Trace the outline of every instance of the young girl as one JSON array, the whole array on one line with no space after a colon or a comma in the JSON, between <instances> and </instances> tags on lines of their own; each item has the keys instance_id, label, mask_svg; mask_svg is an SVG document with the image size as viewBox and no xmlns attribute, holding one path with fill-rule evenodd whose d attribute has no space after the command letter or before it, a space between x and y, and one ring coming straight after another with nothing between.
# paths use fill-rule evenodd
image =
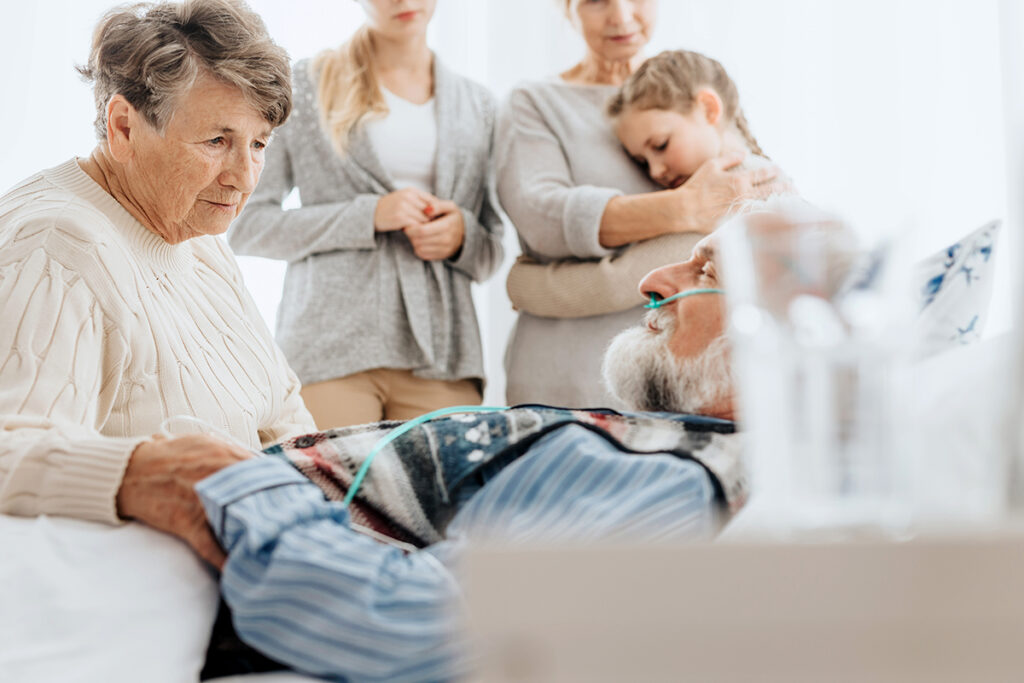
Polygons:
<instances>
[{"instance_id":1,"label":"young girl","mask_svg":"<svg viewBox=\"0 0 1024 683\"><path fill-rule=\"evenodd\" d=\"M750 130L739 103L738 88L718 61L692 51L666 51L644 62L630 75L606 107L615 132L626 151L656 183L667 188L678 188L708 160L739 151L748 154L739 168L750 169L770 165ZM619 254L598 261L543 265L521 261L512 268L506 285L515 308L543 317L582 317L626 310L638 305L637 283L647 272L663 264L667 241L660 237L636 243Z\"/></svg>"},{"instance_id":2,"label":"young girl","mask_svg":"<svg viewBox=\"0 0 1024 683\"><path fill-rule=\"evenodd\" d=\"M483 377L481 344L470 284L487 278L502 261L501 222L487 193L495 104L488 90L444 68L426 44L426 32L436 0L359 0L368 20L346 44L295 66L294 111L268 149L265 171L248 207L233 227L229 242L238 253L288 260L278 324L277 339L303 384L302 396L321 429L388 419L407 419L443 406L480 403ZM282 199L298 188L302 208L282 210Z\"/></svg>"}]
</instances>

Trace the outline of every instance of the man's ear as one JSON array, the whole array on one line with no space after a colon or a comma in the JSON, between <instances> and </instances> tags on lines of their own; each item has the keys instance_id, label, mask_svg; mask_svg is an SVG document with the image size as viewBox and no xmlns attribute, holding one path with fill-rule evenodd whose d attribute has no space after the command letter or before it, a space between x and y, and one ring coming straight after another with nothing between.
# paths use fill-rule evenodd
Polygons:
<instances>
[{"instance_id":1,"label":"man's ear","mask_svg":"<svg viewBox=\"0 0 1024 683\"><path fill-rule=\"evenodd\" d=\"M122 95L118 94L112 97L107 105L107 141L111 156L117 161L123 164L130 160L133 155L132 135L139 120L138 112Z\"/></svg>"},{"instance_id":2,"label":"man's ear","mask_svg":"<svg viewBox=\"0 0 1024 683\"><path fill-rule=\"evenodd\" d=\"M706 88L699 91L696 96L696 99L703 109L707 122L713 126L717 125L721 119L724 111L723 103L720 97L713 89Z\"/></svg>"}]
</instances>

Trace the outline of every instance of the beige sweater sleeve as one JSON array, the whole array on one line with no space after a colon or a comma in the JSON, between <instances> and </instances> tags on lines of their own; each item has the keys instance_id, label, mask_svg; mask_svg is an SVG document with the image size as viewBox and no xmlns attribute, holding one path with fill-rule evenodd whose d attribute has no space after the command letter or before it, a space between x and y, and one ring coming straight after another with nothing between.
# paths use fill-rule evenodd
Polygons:
<instances>
[{"instance_id":1,"label":"beige sweater sleeve","mask_svg":"<svg viewBox=\"0 0 1024 683\"><path fill-rule=\"evenodd\" d=\"M55 514L110 523L117 523L115 500L129 457L141 438L108 438L93 428L110 408L113 389L122 379L118 371L127 355L127 347L116 331L108 326L94 296L75 271L64 267L39 250L24 260L0 268L0 368L0 512L24 515Z\"/></svg>"},{"instance_id":2,"label":"beige sweater sleeve","mask_svg":"<svg viewBox=\"0 0 1024 683\"><path fill-rule=\"evenodd\" d=\"M687 260L693 247L705 235L698 233L685 233L662 236L633 244L618 253L593 261L560 261L548 264L541 264L522 257L511 267L506 284L509 296L515 309L537 316L553 318L575 318L607 314L627 310L643 304L644 300L638 290L639 281L649 272L664 265Z\"/></svg>"}]
</instances>

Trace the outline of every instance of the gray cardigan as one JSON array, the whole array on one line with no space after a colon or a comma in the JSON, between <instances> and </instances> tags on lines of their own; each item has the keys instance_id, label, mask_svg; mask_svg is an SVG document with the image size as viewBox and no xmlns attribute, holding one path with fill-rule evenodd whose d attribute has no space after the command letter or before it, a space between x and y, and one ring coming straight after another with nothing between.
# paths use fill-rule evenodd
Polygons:
<instances>
[{"instance_id":1,"label":"gray cardigan","mask_svg":"<svg viewBox=\"0 0 1024 683\"><path fill-rule=\"evenodd\" d=\"M617 87L576 85L554 79L527 83L512 90L499 120L497 139L497 186L501 204L517 230L524 253L542 263L568 259L598 259L614 252L600 246L598 235L602 216L609 199L624 194L638 194L659 189L623 151L603 111ZM622 407L603 387L600 370L603 353L614 334L640 321L644 312L638 295L636 308L611 314L569 319L543 318L520 312L506 351L507 401L511 404L533 402L572 407ZM685 259L669 252L665 262Z\"/></svg>"},{"instance_id":2,"label":"gray cardigan","mask_svg":"<svg viewBox=\"0 0 1024 683\"><path fill-rule=\"evenodd\" d=\"M481 86L444 68L435 57L434 68L438 137L434 195L461 206L466 228L462 249L453 260L426 262L417 257L403 231L375 233L373 217L379 198L396 189L363 130L357 129L346 156L339 156L320 121L316 99L317 83L308 60L297 63L294 70L294 111L268 147L265 170L252 199L230 231L229 242L238 254L288 260L276 338L303 384L340 377L372 368L412 369L417 377L446 380L483 377L483 358L470 283L487 279L502 262L502 222L494 209L491 152L496 107L492 95ZM302 208L282 210L282 201L295 188L299 190Z\"/></svg>"}]
</instances>

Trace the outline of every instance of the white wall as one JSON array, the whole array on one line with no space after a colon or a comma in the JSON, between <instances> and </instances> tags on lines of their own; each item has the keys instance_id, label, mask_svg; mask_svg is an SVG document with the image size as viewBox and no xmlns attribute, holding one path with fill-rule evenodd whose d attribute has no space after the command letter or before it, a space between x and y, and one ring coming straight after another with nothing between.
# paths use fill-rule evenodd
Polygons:
<instances>
[{"instance_id":1,"label":"white wall","mask_svg":"<svg viewBox=\"0 0 1024 683\"><path fill-rule=\"evenodd\" d=\"M850 218L870 236L885 234L913 222L912 250L923 256L990 218L1007 216L1007 169L1018 162L1007 155L1009 121L1005 120L999 0L860 0L856 2L822 2L818 0L661 0L661 15L650 53L673 47L696 48L720 59L737 80L747 117L763 148L787 171L807 197ZM6 132L0 164L0 189L35 171L91 149L92 97L71 68L86 57L92 25L109 3L103 0L54 0L46 3L19 3L7 8L0 30L3 105L0 109L0 129ZM547 76L569 66L581 54L582 44L556 10L556 0L441 0L431 32L431 44L450 66L485 83L501 96L519 79ZM251 5L264 16L273 35L298 59L342 41L361 20L356 4L345 0L254 0ZM477 291L491 380L487 402L502 402L501 354L512 317L500 275ZM274 317L283 267L270 262L245 258L247 278L268 320ZM1007 328L1010 319L1008 255L1020 246L1004 236L992 329ZM1015 79L1004 92L1020 92ZM1020 28L1008 31L1020 40Z\"/></svg>"}]
</instances>

